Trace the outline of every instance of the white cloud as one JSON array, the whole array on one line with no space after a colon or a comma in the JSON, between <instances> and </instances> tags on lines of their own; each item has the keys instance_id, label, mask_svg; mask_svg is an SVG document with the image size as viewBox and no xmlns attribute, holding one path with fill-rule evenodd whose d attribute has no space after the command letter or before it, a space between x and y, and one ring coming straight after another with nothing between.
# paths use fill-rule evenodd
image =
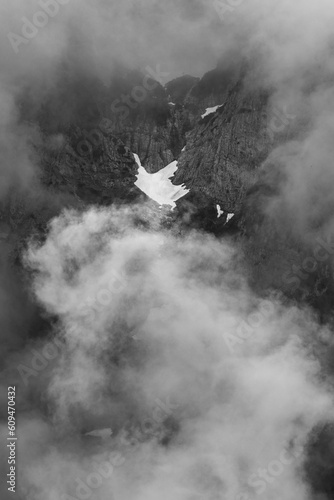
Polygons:
<instances>
[{"instance_id":1,"label":"white cloud","mask_svg":"<svg viewBox=\"0 0 334 500\"><path fill-rule=\"evenodd\" d=\"M324 338L309 312L284 307L273 297L268 315L259 314L261 300L249 289L243 277L236 270L233 249L225 242L200 234L194 234L182 239L158 233L143 232L135 229L131 210L92 209L82 214L67 212L53 222L47 240L39 246L30 246L25 263L35 270L34 291L41 305L60 319L60 328L67 345L50 380L47 398L53 409L53 418L62 430L63 438L53 442L53 452L46 449L42 459L36 443L27 449L21 445L21 468L29 457L29 466L22 481L26 491L34 491L34 500L50 500L64 493L73 494L75 476L86 478L98 456L101 461L111 447L121 450L127 460L96 492L96 498L104 500L110 497L110 489L120 498L187 498L200 494L210 498L223 492L228 499L256 493L251 478L260 469L265 469L285 451L289 453L306 444L309 433L316 424L333 420L333 398L320 381L318 364L309 354L308 345ZM279 500L306 500L308 488L298 472L304 454L287 465L279 479L267 484L266 495ZM156 440L166 432L162 420L153 434L145 433L142 423L147 416L156 414L156 400L171 402L171 417L177 425L167 448ZM113 432L111 440L101 441L97 451L85 450L80 437L80 429L109 429ZM254 325L252 334L237 344L233 354L226 343L226 335L235 336L240 322L251 317ZM67 462L69 454L70 449L71 467L61 472L61 464ZM123 277L115 287L114 275ZM27 431L26 425L21 424L21 434ZM56 430L49 427L50 439ZM109 294L101 295L102 290L110 290ZM42 442L49 439L43 433Z\"/></svg>"}]
</instances>

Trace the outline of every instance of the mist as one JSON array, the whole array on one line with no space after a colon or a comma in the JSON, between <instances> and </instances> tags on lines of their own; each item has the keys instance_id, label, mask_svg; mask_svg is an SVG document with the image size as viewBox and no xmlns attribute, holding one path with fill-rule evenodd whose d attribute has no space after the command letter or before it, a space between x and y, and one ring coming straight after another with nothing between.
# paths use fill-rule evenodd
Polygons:
<instances>
[{"instance_id":1,"label":"mist","mask_svg":"<svg viewBox=\"0 0 334 500\"><path fill-rule=\"evenodd\" d=\"M14 364L12 359L8 364L12 381L20 385L20 483L26 499L111 498L166 497L253 498L264 492L274 498L308 498L308 486L300 472L311 430L333 421L333 400L330 387L322 383L322 368L313 353L320 345L331 346L332 340L327 328L318 326L310 311L284 307L276 297L259 298L254 295L236 264L236 253L231 244L196 232L179 240L160 232L140 231L133 226L133 215L130 210L91 209L84 213L69 211L53 221L46 242L31 244L25 258L26 265L33 271L33 289L36 299L49 315L57 318L53 333L62 343L43 369L37 370L30 351L42 353L50 338L37 345L29 343ZM91 430L111 428L108 439L84 437ZM110 473L94 484L94 475L100 466ZM111 453L115 453L113 472L107 465ZM44 400L44 411L38 410L32 402Z\"/></svg>"},{"instance_id":2,"label":"mist","mask_svg":"<svg viewBox=\"0 0 334 500\"><path fill-rule=\"evenodd\" d=\"M217 238L196 230L176 235L164 230L140 230L134 222L145 206L67 209L67 198L43 186L43 146L63 142L62 133L51 126L47 135L33 119L48 101L54 99L54 119L68 123L77 83L96 81L106 89L120 66L140 70L161 67L164 77L162 84L186 73L199 77L219 64L227 67L244 65L243 86L250 91L262 89L270 92L269 107L288 113L289 130L260 167L260 178L276 183L271 168L282 177L275 193L266 203L263 211L284 235L291 233L298 242L309 244L318 236L332 234L334 177L332 168L334 111L333 100L333 1L254 0L210 2L198 0L48 1L2 1L0 8L0 131L0 201L2 207L17 197L31 210L39 209L48 214L44 237L27 234L25 247L20 249L20 271L6 267L11 245L1 244L0 294L2 359L1 396L4 409L8 382L18 387L19 478L20 496L25 500L113 499L174 498L185 500L249 500L258 496L289 500L314 500L315 496L306 477L304 467L314 430L333 424L333 380L323 361L333 350L332 330L305 304L287 304L275 290L256 293L249 283L249 270L242 256L242 244L231 237ZM42 312L43 336L32 318L36 309ZM88 433L105 430L99 438ZM0 494L8 495L6 484Z\"/></svg>"}]
</instances>

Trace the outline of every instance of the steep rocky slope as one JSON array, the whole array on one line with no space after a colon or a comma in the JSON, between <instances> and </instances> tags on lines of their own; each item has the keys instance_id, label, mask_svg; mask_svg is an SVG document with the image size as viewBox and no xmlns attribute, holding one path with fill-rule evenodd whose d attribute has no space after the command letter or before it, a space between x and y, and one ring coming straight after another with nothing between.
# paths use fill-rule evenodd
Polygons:
<instances>
[{"instance_id":1,"label":"steep rocky slope","mask_svg":"<svg viewBox=\"0 0 334 500\"><path fill-rule=\"evenodd\" d=\"M177 209L168 217L186 227L201 227L216 234L229 230L243 229L246 224L242 214L247 191L256 183L260 166L273 146L273 138L268 132L268 92L249 90L245 84L246 67L220 64L201 79L186 76L171 81L164 87L147 74L121 68L108 87L97 81L78 77L74 81L69 78L68 68L64 68L55 92L50 96L46 96L42 106L37 106L27 93L21 97L21 112L23 121L36 123L42 134L42 142L35 147L40 164L42 192L50 194L51 198L65 197L67 206L90 203L102 204L125 203L147 200L146 196L134 185L138 168L132 154L137 153L147 172L156 172L174 160L178 160L178 169L172 181L175 185L184 184L191 192L177 202ZM160 217L159 207L153 202L149 202L156 216ZM225 214L217 218L217 204ZM237 215L226 225L228 213ZM25 216L22 227L30 227ZM204 117L207 108L215 110ZM278 133L274 140L278 142L282 139ZM8 216L4 214L4 224L9 222ZM255 209L247 209L247 213L256 213ZM17 202L14 196L11 207ZM35 219L41 211L37 209Z\"/></svg>"},{"instance_id":2,"label":"steep rocky slope","mask_svg":"<svg viewBox=\"0 0 334 500\"><path fill-rule=\"evenodd\" d=\"M129 71L120 67L109 86L82 77L70 82L65 68L56 90L38 109L28 95L22 96L22 120L37 123L42 133L42 144L36 146L41 166L41 180L43 191L65 197L69 206L91 203L101 204L126 203L147 200L146 196L134 185L138 168L132 154L137 153L147 172L156 172L174 160L178 160L178 169L172 181L176 185L183 184L191 191L177 202L177 209L166 218L166 210L162 219L163 223L179 222L177 227L197 227L219 234L229 231L236 232L245 240L252 281L265 289L276 288L293 295L282 279L293 263L297 263L305 249L299 242L292 239L287 228L282 231L282 221L272 219L265 215L265 207L280 183L273 178L275 171L274 165L267 165L265 161L273 147L294 134L285 123L274 130L270 129L272 111L269 107L270 92L250 89L246 82L247 66L225 65L221 61L216 68L199 79L187 75L176 79L163 86L145 72ZM320 265L318 271L305 281L305 287L312 287L321 280L321 290L326 290L330 286L322 283L328 274ZM31 227L26 218L38 220L40 210L33 216L24 209L22 227ZM151 201L152 215L155 225L161 216L158 205ZM3 217L4 225L14 224L5 207ZM226 225L228 213L236 215ZM217 204L223 213L221 217L217 217ZM271 175L262 174L261 165ZM16 206L15 196L10 206Z\"/></svg>"},{"instance_id":3,"label":"steep rocky slope","mask_svg":"<svg viewBox=\"0 0 334 500\"><path fill-rule=\"evenodd\" d=\"M42 107L37 108L27 95L22 96L22 120L36 123L41 132L42 141L34 147L40 163L40 178L36 185L36 192L26 198L14 191L3 204L0 215L0 238L4 253L17 265L25 239L34 235L43 236L48 221L65 207L83 207L88 204L106 205L141 202L137 215L137 224L150 229L168 228L177 233L194 228L220 235L226 233L234 236L244 250L243 264L248 274L249 282L260 294L281 293L288 300L311 303L322 322L331 323L333 289L331 264L324 262L299 279L301 286L296 286L305 257L312 254L312 245L307 245L293 234L289 225L289 214L283 210L268 214L267 207L278 194L280 185L286 181L278 166L266 160L273 147L293 136L295 131L283 126L274 132L270 127L269 91L250 90L240 68L226 68L220 64L201 79L185 76L168 83L165 87L151 78L148 89L142 90L145 74L135 71L129 72L122 69L108 87L94 81L67 82L65 75L53 96L46 98ZM177 202L177 208L172 212L151 201L134 185L138 167L132 153L137 154L148 172L156 172L174 160L178 160L178 169L173 180L174 185L184 184L191 191ZM317 476L312 479L317 490L333 491L332 470L323 470L321 464L315 469L322 478L320 485ZM332 373L331 354L322 356L325 369ZM37 310L36 331L42 331L41 319ZM218 218L216 204L225 213ZM139 99L130 98L137 87L137 95ZM227 223L227 213L236 215ZM207 108L216 108L203 117Z\"/></svg>"},{"instance_id":4,"label":"steep rocky slope","mask_svg":"<svg viewBox=\"0 0 334 500\"><path fill-rule=\"evenodd\" d=\"M267 99L265 95L256 95L248 93L238 81L230 90L224 103L214 112L200 119L192 131L188 133L186 147L179 157L178 168L174 183L185 183L191 191L200 191L213 198L227 211L235 213L239 211L247 189L256 176L256 170L264 158L266 150L268 151L268 138L265 133L267 124L265 112Z\"/></svg>"}]
</instances>

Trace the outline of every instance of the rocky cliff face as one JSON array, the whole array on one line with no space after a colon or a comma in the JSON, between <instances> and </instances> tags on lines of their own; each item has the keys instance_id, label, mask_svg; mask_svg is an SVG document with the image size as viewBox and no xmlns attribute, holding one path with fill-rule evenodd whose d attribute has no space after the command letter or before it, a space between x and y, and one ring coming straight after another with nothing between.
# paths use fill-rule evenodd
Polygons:
<instances>
[{"instance_id":1,"label":"rocky cliff face","mask_svg":"<svg viewBox=\"0 0 334 500\"><path fill-rule=\"evenodd\" d=\"M67 139L64 147L59 150L45 152L43 167L44 184L72 194L87 203L109 204L113 202L122 203L126 201L132 201L142 195L135 185L137 168L132 154L120 139L110 134L109 130L99 127L88 139L79 127L73 127L71 134ZM91 147L86 147L87 143Z\"/></svg>"},{"instance_id":2,"label":"rocky cliff face","mask_svg":"<svg viewBox=\"0 0 334 500\"><path fill-rule=\"evenodd\" d=\"M256 177L256 170L265 156L265 152L259 149L259 145L267 147L265 134L266 124L266 96L249 94L243 88L241 83L237 82L229 91L226 99L217 110L198 120L194 128L187 135L186 147L179 157L178 169L173 183L184 183L191 191L202 192L211 197L227 211L235 213L240 210L246 191Z\"/></svg>"},{"instance_id":3,"label":"rocky cliff face","mask_svg":"<svg viewBox=\"0 0 334 500\"><path fill-rule=\"evenodd\" d=\"M246 241L254 282L266 288L272 287L285 290L282 280L287 265L298 261L302 251L298 243L291 240L290 235L274 225L282 224L267 217L264 208L278 183L260 169L272 148L286 138L286 127L270 130L269 92L250 89L245 82L246 68L220 65L199 79L187 75L176 79L163 86L147 74L120 68L117 75L108 87L96 81L88 81L83 78L69 83L65 69L55 93L40 108L36 108L27 95L22 97L22 120L37 123L43 135L43 142L36 147L40 160L43 197L50 193L50 199L66 199L66 205L129 203L147 200L146 196L134 185L138 168L132 153L137 153L147 171L156 172L174 160L178 160L178 169L172 181L176 185L184 184L190 191L185 197L180 199L173 213L161 212L155 202L149 201L149 211L153 226L161 219L163 224L177 223L178 228L201 228L220 235L226 231L235 232ZM21 209L20 197L15 196L3 209L3 226L21 234L20 227L43 226L40 214L53 214L63 206L63 202L52 201L53 209L45 211L39 202L34 202L32 210ZM310 280L310 286L323 277L313 275ZM264 169L274 175L275 169L269 165ZM227 213L236 214L227 224ZM217 204L223 213L221 217L217 217ZM22 228L22 235L28 234Z\"/></svg>"},{"instance_id":4,"label":"rocky cliff face","mask_svg":"<svg viewBox=\"0 0 334 500\"><path fill-rule=\"evenodd\" d=\"M35 147L40 160L43 197L66 197L66 205L126 203L147 200L146 196L134 185L138 168L132 153L137 153L147 172L156 172L173 161L178 160L178 169L172 183L185 185L191 192L177 202L177 209L167 218L187 227L201 227L216 234L229 230L241 230L245 233L246 222L242 216L247 192L257 181L259 168L273 146L273 138L268 131L268 93L250 90L244 85L245 68L219 65L201 79L186 75L170 82L164 87L147 74L121 68L108 87L96 81L88 81L83 77L73 82L68 80L66 67L55 91L38 109L28 95L22 96L21 112L22 120L36 123L42 134L42 143ZM4 225L29 227L25 216L15 222L16 216L8 218L8 210L4 208ZM158 205L151 201L149 204L157 218L162 217ZM226 225L228 213L236 214L235 218ZM225 214L217 218L217 204ZM35 205L35 219L39 220L40 211ZM247 208L248 215L257 211ZM17 198L9 204L15 207ZM279 135L274 139L280 141Z\"/></svg>"},{"instance_id":5,"label":"rocky cliff face","mask_svg":"<svg viewBox=\"0 0 334 500\"><path fill-rule=\"evenodd\" d=\"M312 245L308 247L295 237L289 227L289 213L269 214L267 209L283 179L278 167L266 160L273 147L294 134L285 127L274 130L270 128L269 92L249 90L240 68L225 68L219 66L201 79L185 76L168 83L165 87L152 79L148 81L142 73L121 71L108 88L96 82L75 82L71 88L65 78L54 97L46 99L42 108L36 109L28 96L22 96L22 120L37 123L44 139L35 148L40 161L41 175L34 194L27 198L12 192L0 209L0 244L16 265L26 238L36 235L42 237L49 220L65 207L83 207L88 204L117 204L141 202L137 224L150 229L168 228L175 232L196 228L220 235L227 232L243 242L244 258L242 263L248 271L249 282L260 294L278 290L288 300L308 301L323 320L330 323L333 291L332 270L327 262L319 264L313 272L301 273L303 260L312 252ZM151 201L134 185L138 168L132 153L138 154L147 171L156 172L174 160L178 160L178 169L173 180L174 185L183 184L191 191L177 202L177 208L172 212ZM316 472L323 476L319 487L317 477L311 479L320 491L323 483L327 489L332 488L332 470L324 472L320 465ZM216 205L225 213L218 219ZM236 216L228 222L226 213L232 213Z\"/></svg>"}]
</instances>

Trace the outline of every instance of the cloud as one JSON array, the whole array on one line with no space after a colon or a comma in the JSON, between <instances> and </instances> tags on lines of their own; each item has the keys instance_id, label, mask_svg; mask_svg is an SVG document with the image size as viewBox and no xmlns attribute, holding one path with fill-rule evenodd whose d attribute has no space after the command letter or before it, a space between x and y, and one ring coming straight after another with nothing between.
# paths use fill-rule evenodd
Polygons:
<instances>
[{"instance_id":1,"label":"cloud","mask_svg":"<svg viewBox=\"0 0 334 500\"><path fill-rule=\"evenodd\" d=\"M66 211L51 223L47 240L30 245L25 262L33 273L33 292L40 305L57 320L54 333L65 341L64 349L46 370L30 380L30 391L42 394L48 410L29 415L28 410L20 410L21 484L27 498L52 500L66 494L78 498L78 477L87 485L87 477L95 471L93 464L105 460L111 451L118 451L125 460L94 492L94 498L105 500L113 492L116 498L193 497L253 498L257 492L255 479L261 470L274 470L273 463L286 455L290 461L279 477L269 474L266 488L271 497L285 499L306 499L308 487L298 473L305 450L298 459L298 451L307 445L309 433L317 425L332 420L333 406L331 394L321 382L321 368L310 352L327 337L308 311L284 307L275 297L268 298L272 307L268 316L261 316L251 337L229 349L229 342L242 321L258 311L261 301L249 288L243 276L236 268L235 251L230 244L196 232L185 237L174 238L162 232L141 231L135 227L133 213L128 209L122 210L93 208L84 212ZM89 447L84 433L109 427L113 430L112 438ZM154 419L162 403L170 407L168 418ZM41 436L30 441L31 426L37 430L43 420ZM151 431L145 430L143 423L148 417L152 423ZM13 376L16 368L8 360ZM32 399L26 392L26 403Z\"/></svg>"},{"instance_id":2,"label":"cloud","mask_svg":"<svg viewBox=\"0 0 334 500\"><path fill-rule=\"evenodd\" d=\"M14 338L4 374L20 387L18 402L20 417L20 484L27 499L59 500L65 493L78 498L78 478L85 482L96 461L105 461L111 450L118 450L126 460L94 493L95 498L107 499L112 489L116 498L186 498L252 498L256 492L254 480L286 451L293 454L299 446L305 447L313 428L333 419L332 395L323 380L322 352L333 348L327 327L321 326L307 309L290 309L269 295L270 314L258 314L262 301L249 287L232 243L196 233L178 239L164 233L144 232L135 227L132 210L94 209L83 212L67 211L51 222L46 240L40 244L31 242L26 257L26 267L32 274L33 297L45 313L49 324L48 339L37 339L18 350L25 328L24 319L17 329L12 325L22 302L12 274L1 291L2 311L9 310L5 339ZM274 151L263 168L274 165L287 181L280 184L279 194L265 210L303 240L321 229L332 231L331 196L333 189L332 158L333 2L251 0L235 4L223 21L213 3L201 1L141 1L49 2L58 11L36 30L31 26L43 10L40 2L3 1L0 8L1 58L0 92L1 200L5 200L12 189L32 197L41 193L39 145L43 144L43 132L23 114L22 104L29 103L34 119L48 98L57 103L62 92L70 103L78 82L96 77L108 84L117 62L139 68L159 63L172 78L186 72L199 75L214 66L217 56L230 63L248 60L247 89L271 89L271 105L296 115L287 139ZM299 473L303 456L292 461L278 478L271 473L266 488L272 499L308 499L308 486ZM60 339L65 348L24 385L17 367L24 362L29 368L31 349L42 350L52 337ZM110 427L114 433L108 442L89 441L82 436L92 429ZM256 312L260 318L250 337L240 340L238 326ZM170 401L173 409L168 418L156 421L157 401ZM19 46L9 34L23 36L30 33ZM152 432L143 427L146 418L151 418ZM6 400L6 386L2 385L1 399ZM27 328L31 325L27 310Z\"/></svg>"}]
</instances>

